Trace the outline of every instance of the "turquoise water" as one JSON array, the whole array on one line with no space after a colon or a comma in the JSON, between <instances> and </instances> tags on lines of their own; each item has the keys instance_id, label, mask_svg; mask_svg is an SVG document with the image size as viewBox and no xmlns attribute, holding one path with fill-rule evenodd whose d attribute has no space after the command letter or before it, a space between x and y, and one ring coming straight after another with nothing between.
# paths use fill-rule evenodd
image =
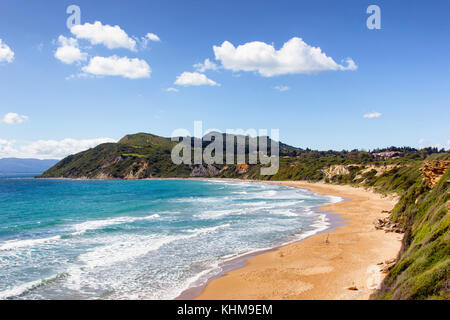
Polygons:
<instances>
[{"instance_id":1,"label":"turquoise water","mask_svg":"<svg viewBox=\"0 0 450 320\"><path fill-rule=\"evenodd\" d=\"M133 181L44 180L17 176L0 178L0 299L172 299L191 286L200 284L221 271L221 264L240 255L298 240L326 228L329 224L325 215L313 211L316 206L341 200L335 197L316 195L301 189L247 182L173 180Z\"/></svg>"}]
</instances>

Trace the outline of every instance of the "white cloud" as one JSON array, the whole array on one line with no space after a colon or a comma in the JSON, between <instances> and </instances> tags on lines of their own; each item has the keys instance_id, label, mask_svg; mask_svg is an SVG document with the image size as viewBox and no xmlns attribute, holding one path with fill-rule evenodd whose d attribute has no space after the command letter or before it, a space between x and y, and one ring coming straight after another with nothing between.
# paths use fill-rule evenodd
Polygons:
<instances>
[{"instance_id":1,"label":"white cloud","mask_svg":"<svg viewBox=\"0 0 450 320\"><path fill-rule=\"evenodd\" d=\"M5 115L3 119L3 122L7 124L19 124L29 119L28 118L28 117L24 115L18 115L20 114L10 112Z\"/></svg>"},{"instance_id":2,"label":"white cloud","mask_svg":"<svg viewBox=\"0 0 450 320\"><path fill-rule=\"evenodd\" d=\"M141 37L141 39L140 43L142 48L147 48L149 40L150 41L159 42L161 41L159 37L156 34L152 33L148 33L143 37Z\"/></svg>"},{"instance_id":3,"label":"white cloud","mask_svg":"<svg viewBox=\"0 0 450 320\"><path fill-rule=\"evenodd\" d=\"M179 90L179 89L171 87L168 88L164 91L171 92L178 92Z\"/></svg>"},{"instance_id":4,"label":"white cloud","mask_svg":"<svg viewBox=\"0 0 450 320\"><path fill-rule=\"evenodd\" d=\"M364 118L378 118L382 116L382 114L378 112L371 112L373 113L368 113L363 115Z\"/></svg>"},{"instance_id":5,"label":"white cloud","mask_svg":"<svg viewBox=\"0 0 450 320\"><path fill-rule=\"evenodd\" d=\"M99 138L79 140L69 138L58 141L56 140L39 140L22 147L21 149L23 153L35 157L61 158L68 155L80 152L96 146L103 143L111 142L115 142L115 140L110 138Z\"/></svg>"},{"instance_id":6,"label":"white cloud","mask_svg":"<svg viewBox=\"0 0 450 320\"><path fill-rule=\"evenodd\" d=\"M50 159L60 159L71 154L74 154L94 147L100 144L110 142L115 142L115 140L110 138L102 138L84 139L80 140L68 138L61 140L42 140L34 141L28 144L19 147L15 146L17 141L11 140L9 141L0 139L0 158L7 157L29 158Z\"/></svg>"},{"instance_id":7,"label":"white cloud","mask_svg":"<svg viewBox=\"0 0 450 320\"><path fill-rule=\"evenodd\" d=\"M134 79L141 78L149 78L151 73L151 69L145 60L141 60L137 58L131 59L127 57L120 57L113 55L114 56L107 57L95 56L90 60L88 65L83 67L82 70L87 73L95 75L99 75L122 76L126 78Z\"/></svg>"},{"instance_id":8,"label":"white cloud","mask_svg":"<svg viewBox=\"0 0 450 320\"><path fill-rule=\"evenodd\" d=\"M182 74L178 76L175 82L175 84L183 86L199 86L204 85L215 86L219 86L219 84L212 80L208 78L203 74L196 72L183 72Z\"/></svg>"},{"instance_id":9,"label":"white cloud","mask_svg":"<svg viewBox=\"0 0 450 320\"><path fill-rule=\"evenodd\" d=\"M147 33L145 37L149 40L151 41L155 41L157 42L161 41L159 37L156 34L152 33Z\"/></svg>"},{"instance_id":10,"label":"white cloud","mask_svg":"<svg viewBox=\"0 0 450 320\"><path fill-rule=\"evenodd\" d=\"M418 144L420 145L424 144L425 140L426 139L422 138L420 140L419 138Z\"/></svg>"},{"instance_id":11,"label":"white cloud","mask_svg":"<svg viewBox=\"0 0 450 320\"><path fill-rule=\"evenodd\" d=\"M13 157L17 155L17 151L15 150L13 146L15 142L15 140L10 140L10 141L2 139L0 139L0 158L11 157Z\"/></svg>"},{"instance_id":12,"label":"white cloud","mask_svg":"<svg viewBox=\"0 0 450 320\"><path fill-rule=\"evenodd\" d=\"M301 38L295 37L284 43L282 48L277 51L273 45L257 41L245 43L236 47L228 41L223 42L221 46L213 46L216 60L220 60L224 68L234 71L256 71L263 76L268 77L286 74L308 74L331 70L337 71L338 70L356 70L357 66L351 58L346 59L347 66L338 64L330 57L326 56L319 47L314 47L307 45Z\"/></svg>"},{"instance_id":13,"label":"white cloud","mask_svg":"<svg viewBox=\"0 0 450 320\"><path fill-rule=\"evenodd\" d=\"M290 87L282 85L277 85L279 86L276 86L273 88L279 91L282 92L290 90Z\"/></svg>"},{"instance_id":14,"label":"white cloud","mask_svg":"<svg viewBox=\"0 0 450 320\"><path fill-rule=\"evenodd\" d=\"M11 63L14 59L14 53L9 46L0 39L0 62L4 62Z\"/></svg>"},{"instance_id":15,"label":"white cloud","mask_svg":"<svg viewBox=\"0 0 450 320\"><path fill-rule=\"evenodd\" d=\"M57 38L60 45L54 54L55 58L56 58L64 63L69 64L80 61L85 61L87 58L87 53L84 53L79 49L77 40L73 38L67 38L61 35Z\"/></svg>"},{"instance_id":16,"label":"white cloud","mask_svg":"<svg viewBox=\"0 0 450 320\"><path fill-rule=\"evenodd\" d=\"M75 25L70 29L73 34L79 39L85 39L89 41L92 45L102 44L110 49L125 48L134 51L136 50L136 41L130 37L129 37L127 33L117 25L116 26L104 25L99 21L97 21L92 24L90 23L86 23L82 25Z\"/></svg>"},{"instance_id":17,"label":"white cloud","mask_svg":"<svg viewBox=\"0 0 450 320\"><path fill-rule=\"evenodd\" d=\"M218 68L217 64L211 61L207 58L208 59L205 59L203 63L198 63L193 65L196 71L200 72L204 72L207 70L217 70Z\"/></svg>"}]
</instances>

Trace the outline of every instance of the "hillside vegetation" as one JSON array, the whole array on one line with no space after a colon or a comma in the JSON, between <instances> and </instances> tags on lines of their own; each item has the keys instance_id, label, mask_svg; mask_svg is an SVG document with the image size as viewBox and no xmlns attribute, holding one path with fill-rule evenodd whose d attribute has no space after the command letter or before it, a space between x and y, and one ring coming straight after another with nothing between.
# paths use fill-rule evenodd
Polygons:
<instances>
[{"instance_id":1,"label":"hillside vegetation","mask_svg":"<svg viewBox=\"0 0 450 320\"><path fill-rule=\"evenodd\" d=\"M391 216L392 222L401 224L405 231L402 248L397 262L390 271L384 281L381 288L373 297L377 299L450 299L450 235L449 231L450 221L449 209L450 191L450 171L447 164L446 172L440 178L437 184L431 190L429 181L419 179L405 192L393 210Z\"/></svg>"}]
</instances>

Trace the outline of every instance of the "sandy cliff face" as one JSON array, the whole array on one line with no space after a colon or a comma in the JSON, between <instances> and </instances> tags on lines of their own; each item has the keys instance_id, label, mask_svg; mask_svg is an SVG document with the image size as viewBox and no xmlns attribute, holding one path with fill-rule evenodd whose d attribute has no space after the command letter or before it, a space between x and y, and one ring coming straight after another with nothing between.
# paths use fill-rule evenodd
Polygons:
<instances>
[{"instance_id":1,"label":"sandy cliff face","mask_svg":"<svg viewBox=\"0 0 450 320\"><path fill-rule=\"evenodd\" d=\"M241 174L246 173L249 169L249 165L247 164L238 164L237 163L236 168L237 173Z\"/></svg>"},{"instance_id":2,"label":"sandy cliff face","mask_svg":"<svg viewBox=\"0 0 450 320\"><path fill-rule=\"evenodd\" d=\"M450 160L436 160L434 161L426 161L421 169L422 175L423 173L424 178L428 183L431 188L434 188L438 183L441 178L444 174L446 170L450 167Z\"/></svg>"},{"instance_id":3,"label":"sandy cliff face","mask_svg":"<svg viewBox=\"0 0 450 320\"><path fill-rule=\"evenodd\" d=\"M348 169L346 165L332 165L328 167L323 169L324 175L325 173L325 178L330 178L330 180L333 176L340 175L344 175L349 174L350 171Z\"/></svg>"},{"instance_id":4,"label":"sandy cliff face","mask_svg":"<svg viewBox=\"0 0 450 320\"><path fill-rule=\"evenodd\" d=\"M376 176L380 176L385 172L389 171L395 168L397 165L393 164L383 165L378 165L370 164L366 165L358 164L353 164L351 165L332 165L327 167L322 170L324 173L326 178L332 179L334 176L341 175L346 175L350 173L350 167L364 167L355 178L356 179L361 178L363 174L373 170L377 171Z\"/></svg>"}]
</instances>

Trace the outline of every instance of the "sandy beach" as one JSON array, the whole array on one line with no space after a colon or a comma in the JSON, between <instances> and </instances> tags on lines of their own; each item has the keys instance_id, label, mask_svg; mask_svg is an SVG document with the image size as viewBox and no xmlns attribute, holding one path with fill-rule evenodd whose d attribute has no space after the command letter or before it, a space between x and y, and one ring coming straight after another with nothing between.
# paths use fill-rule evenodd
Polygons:
<instances>
[{"instance_id":1,"label":"sandy beach","mask_svg":"<svg viewBox=\"0 0 450 320\"><path fill-rule=\"evenodd\" d=\"M390 233L374 229L373 220L386 217L395 204L396 199L351 186L342 186L319 183L311 183L296 181L269 182L270 183L303 188L316 193L343 197L348 200L324 206L321 209L340 216L346 222L331 232L318 234L299 242L284 246L276 250L252 257L246 260L246 266L229 272L222 277L210 281L196 299L368 299L385 275L381 271L387 261L395 259L401 247L402 234Z\"/></svg>"}]
</instances>

